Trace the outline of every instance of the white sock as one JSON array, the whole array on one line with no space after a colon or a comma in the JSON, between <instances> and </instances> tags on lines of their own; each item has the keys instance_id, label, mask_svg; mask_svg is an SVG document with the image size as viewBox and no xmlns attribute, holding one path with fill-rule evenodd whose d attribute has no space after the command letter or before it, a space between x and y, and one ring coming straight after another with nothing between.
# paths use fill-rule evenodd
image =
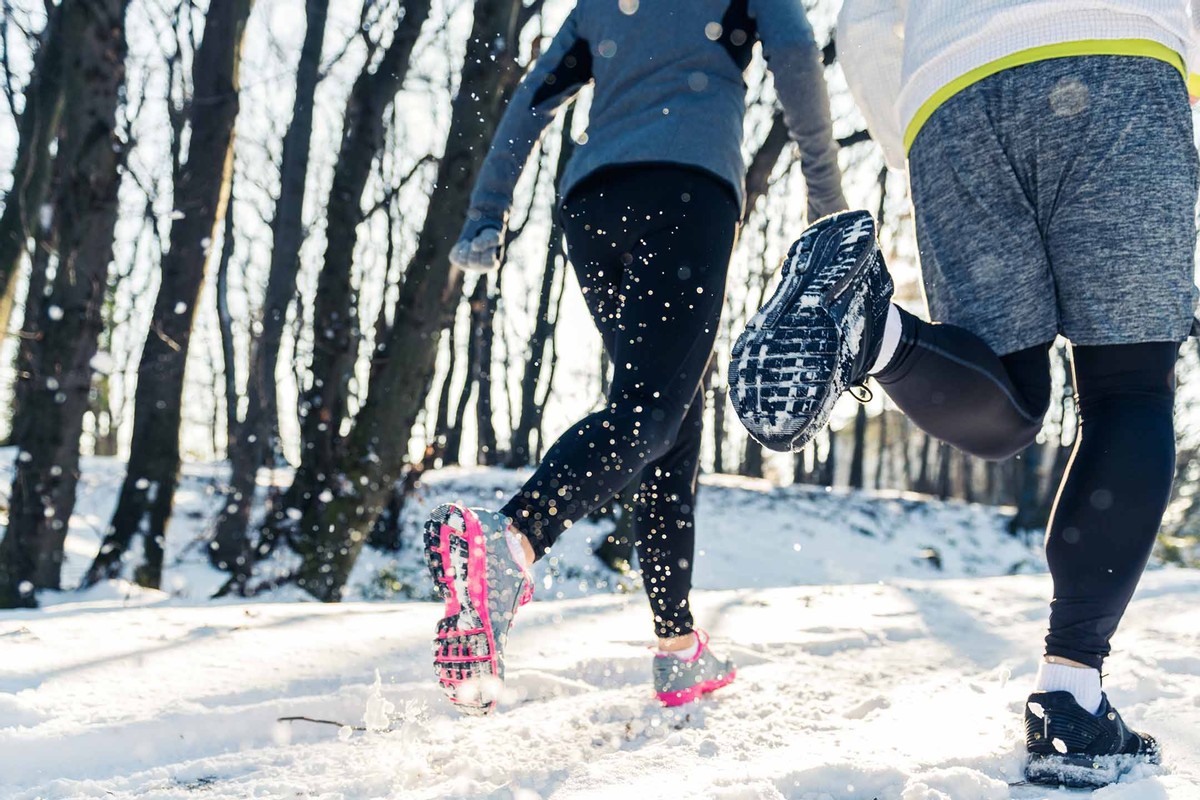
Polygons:
<instances>
[{"instance_id":1,"label":"white sock","mask_svg":"<svg viewBox=\"0 0 1200 800\"><path fill-rule=\"evenodd\" d=\"M1095 714L1100 708L1102 699L1101 676L1098 670L1087 667L1077 667L1049 663L1042 661L1037 674L1035 692L1065 691L1072 694L1079 705L1090 713Z\"/></svg>"},{"instance_id":2,"label":"white sock","mask_svg":"<svg viewBox=\"0 0 1200 800\"><path fill-rule=\"evenodd\" d=\"M868 372L870 374L878 373L887 367L895 355L901 341L902 325L901 319L898 309L894 304L890 303L881 348L879 354L875 362Z\"/></svg>"},{"instance_id":3,"label":"white sock","mask_svg":"<svg viewBox=\"0 0 1200 800\"><path fill-rule=\"evenodd\" d=\"M528 561L521 540L521 536L515 532L511 526L505 529L505 538L514 561L526 568L532 566Z\"/></svg>"},{"instance_id":4,"label":"white sock","mask_svg":"<svg viewBox=\"0 0 1200 800\"><path fill-rule=\"evenodd\" d=\"M670 655L685 661L691 660L698 654L700 646L699 638L696 636L691 647L680 650L669 651L659 650L660 653Z\"/></svg>"}]
</instances>

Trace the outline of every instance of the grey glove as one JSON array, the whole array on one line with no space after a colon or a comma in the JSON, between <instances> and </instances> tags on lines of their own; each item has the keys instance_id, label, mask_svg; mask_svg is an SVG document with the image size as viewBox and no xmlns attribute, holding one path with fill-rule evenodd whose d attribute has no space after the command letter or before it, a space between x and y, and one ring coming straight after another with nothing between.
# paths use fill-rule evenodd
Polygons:
<instances>
[{"instance_id":1,"label":"grey glove","mask_svg":"<svg viewBox=\"0 0 1200 800\"><path fill-rule=\"evenodd\" d=\"M476 212L471 214L449 256L451 264L467 272L484 273L495 271L500 267L504 236L504 221L482 216Z\"/></svg>"}]
</instances>

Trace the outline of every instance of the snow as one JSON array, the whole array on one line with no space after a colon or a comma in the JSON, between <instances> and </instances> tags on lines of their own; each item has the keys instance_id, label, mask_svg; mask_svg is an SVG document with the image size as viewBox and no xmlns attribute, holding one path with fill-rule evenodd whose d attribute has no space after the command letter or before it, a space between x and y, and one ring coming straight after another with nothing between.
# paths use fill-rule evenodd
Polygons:
<instances>
[{"instance_id":1,"label":"snow","mask_svg":"<svg viewBox=\"0 0 1200 800\"><path fill-rule=\"evenodd\" d=\"M612 594L534 604L523 610L509 645L509 691L500 711L486 720L459 719L431 682L429 640L439 609L430 603L232 603L193 605L144 591L125 601L103 593L35 612L5 613L0 621L0 794L13 799L93 797L141 798L248 797L381 798L670 796L674 786L686 796L724 798L1019 798L1080 796L1007 785L1020 775L1019 712L1035 671L1047 583L1043 576L697 592L695 604L719 648L739 663L739 681L688 712L666 712L649 695L646 610L641 596ZM1148 574L1110 666L1109 692L1129 721L1157 733L1167 745L1166 773L1095 792L1097 800L1200 797L1200 634L1194 621L1200 575L1179 569ZM301 715L375 729L392 704L389 732L355 732L306 722L278 723L278 717Z\"/></svg>"},{"instance_id":2,"label":"snow","mask_svg":"<svg viewBox=\"0 0 1200 800\"><path fill-rule=\"evenodd\" d=\"M649 689L651 628L644 596L628 579L614 580L592 562L587 543L608 529L588 522L567 533L558 562L540 573L537 600L520 612L508 649L509 682L498 713L483 719L459 718L432 681L430 641L441 607L423 600L416 548L391 557L371 552L355 572L349 601L335 606L301 601L293 589L276 591L254 601L205 599L220 582L195 543L221 501L211 491L222 470L195 464L186 469L169 546L166 593L110 581L84 593L43 594L41 610L0 612L0 799L19 800L82 798L320 798L326 800L385 798L788 798L792 800L983 800L1090 797L1099 800L1200 799L1200 571L1158 568L1148 573L1116 642L1105 689L1130 724L1156 734L1165 746L1165 768L1092 793L1009 785L1021 779L1020 711L1033 683L1050 585L1040 570L1039 550L1004 533L1004 515L983 507L768 485L742 479L706 479L699 511L695 615L740 668L737 682L697 705L670 712L657 706ZM76 577L86 566L121 478L110 461L86 460L80 511L72 521L67 574ZM496 503L522 476L505 470L453 470L430 475L418 501L405 514L409 525L443 499ZM402 588L381 595L381 571ZM281 721L295 715L333 722ZM924 549L937 548L940 571Z\"/></svg>"},{"instance_id":3,"label":"snow","mask_svg":"<svg viewBox=\"0 0 1200 800\"><path fill-rule=\"evenodd\" d=\"M1044 569L1040 540L1013 537L1004 532L1009 516L996 508L958 503L943 503L907 494L870 495L805 486L776 487L765 481L724 475L703 477L698 506L695 587L706 589L759 588L816 584L866 583L902 577L914 578L991 576ZM535 571L540 598L573 599L599 590L630 589L630 583L618 581L591 556L591 549L611 531L612 523L598 524L584 521L569 530ZM406 530L417 531L434 504L458 500L472 506L497 507L516 491L527 473L496 469L452 468L425 477L420 495L404 512ZM419 599L429 599L420 551L414 549L394 557L365 552L351 580L351 597L373 596L383 574L406 587L418 587Z\"/></svg>"}]
</instances>

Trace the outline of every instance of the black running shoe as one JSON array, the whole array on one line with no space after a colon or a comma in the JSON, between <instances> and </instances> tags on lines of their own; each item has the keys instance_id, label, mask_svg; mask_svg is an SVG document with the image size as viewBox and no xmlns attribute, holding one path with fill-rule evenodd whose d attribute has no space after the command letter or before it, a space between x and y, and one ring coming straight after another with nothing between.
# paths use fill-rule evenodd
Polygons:
<instances>
[{"instance_id":1,"label":"black running shoe","mask_svg":"<svg viewBox=\"0 0 1200 800\"><path fill-rule=\"evenodd\" d=\"M1082 788L1103 786L1114 782L1137 766L1160 764L1159 746L1152 737L1130 730L1104 695L1098 713L1093 715L1080 706L1069 692L1032 693L1026 704L1025 715L1026 746L1030 755L1026 767L1026 777L1032 783Z\"/></svg>"},{"instance_id":2,"label":"black running shoe","mask_svg":"<svg viewBox=\"0 0 1200 800\"><path fill-rule=\"evenodd\" d=\"M742 422L756 440L773 451L799 451L824 427L837 400L849 388L863 384L880 350L893 284L877 245L875 221L867 211L848 211L827 217L808 228L792 247L784 263L780 283L768 303L755 316L733 346L730 369L731 400Z\"/></svg>"}]
</instances>

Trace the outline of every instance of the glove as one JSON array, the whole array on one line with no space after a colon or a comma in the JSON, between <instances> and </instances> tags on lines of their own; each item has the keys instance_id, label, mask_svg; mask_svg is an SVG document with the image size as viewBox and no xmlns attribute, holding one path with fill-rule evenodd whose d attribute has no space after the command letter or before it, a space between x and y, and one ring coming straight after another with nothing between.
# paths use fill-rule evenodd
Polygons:
<instances>
[{"instance_id":1,"label":"glove","mask_svg":"<svg viewBox=\"0 0 1200 800\"><path fill-rule=\"evenodd\" d=\"M469 220L465 225L458 241L452 249L449 258L452 265L467 272L482 273L493 272L500 267L503 238L503 222L493 219L481 218Z\"/></svg>"}]
</instances>

